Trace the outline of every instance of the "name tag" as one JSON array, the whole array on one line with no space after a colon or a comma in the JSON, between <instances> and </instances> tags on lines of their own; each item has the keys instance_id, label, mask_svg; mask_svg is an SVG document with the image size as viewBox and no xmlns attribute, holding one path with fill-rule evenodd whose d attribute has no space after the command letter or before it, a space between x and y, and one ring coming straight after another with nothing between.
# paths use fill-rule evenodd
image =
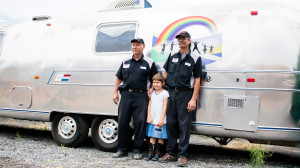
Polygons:
<instances>
[{"instance_id":1,"label":"name tag","mask_svg":"<svg viewBox=\"0 0 300 168\"><path fill-rule=\"evenodd\" d=\"M146 71L146 67L145 66L141 66L140 69L145 69Z\"/></svg>"},{"instance_id":2,"label":"name tag","mask_svg":"<svg viewBox=\"0 0 300 168\"><path fill-rule=\"evenodd\" d=\"M123 64L123 68L129 68L130 66L130 64Z\"/></svg>"},{"instance_id":3,"label":"name tag","mask_svg":"<svg viewBox=\"0 0 300 168\"><path fill-rule=\"evenodd\" d=\"M174 58L173 57L172 62L178 62L179 59L178 58Z\"/></svg>"},{"instance_id":4,"label":"name tag","mask_svg":"<svg viewBox=\"0 0 300 168\"><path fill-rule=\"evenodd\" d=\"M185 62L186 67L187 66L191 66L191 63Z\"/></svg>"}]
</instances>

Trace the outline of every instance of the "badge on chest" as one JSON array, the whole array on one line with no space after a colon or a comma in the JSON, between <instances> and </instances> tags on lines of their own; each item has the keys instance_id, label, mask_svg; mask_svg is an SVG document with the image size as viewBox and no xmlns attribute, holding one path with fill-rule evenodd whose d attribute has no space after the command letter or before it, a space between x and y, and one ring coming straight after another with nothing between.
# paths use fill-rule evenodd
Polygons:
<instances>
[{"instance_id":1,"label":"badge on chest","mask_svg":"<svg viewBox=\"0 0 300 168\"><path fill-rule=\"evenodd\" d=\"M123 68L129 68L130 66L130 64L123 64Z\"/></svg>"},{"instance_id":2,"label":"badge on chest","mask_svg":"<svg viewBox=\"0 0 300 168\"><path fill-rule=\"evenodd\" d=\"M178 62L179 59L178 58L174 58L173 57L172 62Z\"/></svg>"},{"instance_id":3,"label":"badge on chest","mask_svg":"<svg viewBox=\"0 0 300 168\"><path fill-rule=\"evenodd\" d=\"M191 63L185 62L186 67L187 66L191 66Z\"/></svg>"}]
</instances>

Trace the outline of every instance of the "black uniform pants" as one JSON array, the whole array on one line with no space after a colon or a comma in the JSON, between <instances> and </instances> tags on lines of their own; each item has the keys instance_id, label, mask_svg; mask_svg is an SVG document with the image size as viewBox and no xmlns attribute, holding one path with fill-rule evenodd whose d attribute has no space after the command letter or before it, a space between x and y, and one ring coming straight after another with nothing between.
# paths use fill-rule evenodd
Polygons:
<instances>
[{"instance_id":1,"label":"black uniform pants","mask_svg":"<svg viewBox=\"0 0 300 168\"><path fill-rule=\"evenodd\" d=\"M130 128L129 124L131 120L131 115L133 118L133 122L135 130L134 143L133 152L137 153L141 153L145 135L146 130L146 126L147 112L149 99L146 91L142 92L136 91L132 92L128 91L121 91L121 99L118 110L118 150L124 152L128 151L129 145L129 143L132 137L131 137L129 133L131 128Z\"/></svg>"},{"instance_id":2,"label":"black uniform pants","mask_svg":"<svg viewBox=\"0 0 300 168\"><path fill-rule=\"evenodd\" d=\"M188 153L186 153L189 143L191 126L192 112L188 112L187 108L188 104L188 103L191 99L193 92L193 90L182 91L178 91L170 90L169 93L169 97L167 109L167 115L166 113L167 119L166 124L168 140L167 149L168 154L175 157L186 157ZM178 146L178 155L177 152L177 139L179 139Z\"/></svg>"}]
</instances>

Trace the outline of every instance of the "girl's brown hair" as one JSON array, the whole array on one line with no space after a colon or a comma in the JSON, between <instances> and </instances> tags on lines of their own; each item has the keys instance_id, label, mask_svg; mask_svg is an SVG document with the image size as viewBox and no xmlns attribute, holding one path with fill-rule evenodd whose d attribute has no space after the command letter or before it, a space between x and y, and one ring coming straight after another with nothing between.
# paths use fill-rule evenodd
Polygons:
<instances>
[{"instance_id":1,"label":"girl's brown hair","mask_svg":"<svg viewBox=\"0 0 300 168\"><path fill-rule=\"evenodd\" d=\"M154 75L152 79L152 81L156 80L162 82L163 84L166 80L164 76L160 73L158 73Z\"/></svg>"}]
</instances>

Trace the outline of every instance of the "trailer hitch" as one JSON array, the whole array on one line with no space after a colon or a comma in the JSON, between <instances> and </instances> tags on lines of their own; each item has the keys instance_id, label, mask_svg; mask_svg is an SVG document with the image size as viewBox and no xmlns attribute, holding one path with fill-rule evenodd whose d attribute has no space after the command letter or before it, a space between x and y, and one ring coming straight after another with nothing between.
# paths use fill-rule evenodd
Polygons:
<instances>
[{"instance_id":1,"label":"trailer hitch","mask_svg":"<svg viewBox=\"0 0 300 168\"><path fill-rule=\"evenodd\" d=\"M233 138L221 137L211 137L219 143L219 144L223 145L227 145Z\"/></svg>"}]
</instances>

